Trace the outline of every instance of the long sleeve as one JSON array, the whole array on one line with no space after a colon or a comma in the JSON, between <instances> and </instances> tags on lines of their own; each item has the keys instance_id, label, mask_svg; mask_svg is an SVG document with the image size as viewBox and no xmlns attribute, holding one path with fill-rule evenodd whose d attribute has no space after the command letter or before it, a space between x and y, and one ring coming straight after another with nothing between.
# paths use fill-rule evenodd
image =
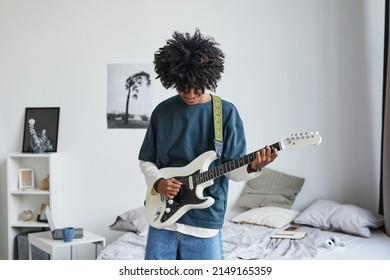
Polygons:
<instances>
[{"instance_id":1,"label":"long sleeve","mask_svg":"<svg viewBox=\"0 0 390 280\"><path fill-rule=\"evenodd\" d=\"M144 174L145 180L147 187L147 193L150 192L153 185L156 180L160 178L160 173L157 167L154 163L140 160L139 163L140 168L143 174Z\"/></svg>"},{"instance_id":2,"label":"long sleeve","mask_svg":"<svg viewBox=\"0 0 390 280\"><path fill-rule=\"evenodd\" d=\"M226 177L233 181L238 182L247 181L251 179L255 178L261 174L262 173L261 170L257 172L248 173L247 171L247 167L246 165L241 167L226 174Z\"/></svg>"}]
</instances>

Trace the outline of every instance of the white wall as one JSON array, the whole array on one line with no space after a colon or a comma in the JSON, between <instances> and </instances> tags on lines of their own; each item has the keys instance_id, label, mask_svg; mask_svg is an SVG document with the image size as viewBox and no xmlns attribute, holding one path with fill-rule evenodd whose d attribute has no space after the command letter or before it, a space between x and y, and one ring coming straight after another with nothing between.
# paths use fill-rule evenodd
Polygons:
<instances>
[{"instance_id":1,"label":"white wall","mask_svg":"<svg viewBox=\"0 0 390 280\"><path fill-rule=\"evenodd\" d=\"M323 137L323 144L298 151L283 151L271 168L307 178L293 208L302 209L316 198L321 196L376 210L378 205L381 115L384 1L340 0L187 0L143 1L107 0L60 1L46 0L0 0L0 131L1 135L0 158L0 220L1 257L5 259L6 207L6 157L9 152L20 151L22 146L24 113L25 107L61 106L58 150L64 154L64 223L78 225L105 236L108 243L120 234L108 228L118 214L143 203L145 186L143 176L139 170L137 158L145 130L129 129L110 130L106 128L107 63L151 63L155 52L175 30L193 32L197 26L205 34L214 36L226 54L226 70L216 93L237 105L245 124L249 152L282 139L295 132L318 130ZM160 83L154 82L155 104L173 94L162 89ZM230 205L234 204L242 189L243 183L232 183ZM239 209L233 209L228 215L233 215Z\"/></svg>"}]
</instances>

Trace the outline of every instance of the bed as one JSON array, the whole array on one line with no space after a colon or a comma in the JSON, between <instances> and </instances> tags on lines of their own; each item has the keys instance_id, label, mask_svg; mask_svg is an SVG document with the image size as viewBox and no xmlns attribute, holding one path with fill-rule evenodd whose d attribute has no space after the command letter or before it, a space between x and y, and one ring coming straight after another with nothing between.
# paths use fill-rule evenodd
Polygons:
<instances>
[{"instance_id":1,"label":"bed","mask_svg":"<svg viewBox=\"0 0 390 280\"><path fill-rule=\"evenodd\" d=\"M226 260L245 259L311 259L322 260L326 259L333 260L390 260L390 238L380 230L373 230L370 238L357 237L353 235L314 229L305 239L299 240L279 239L279 240L267 238L259 239L260 236L270 236L270 230L266 227L251 225L244 225L228 222L223 229L225 257ZM132 232L127 232L114 241L101 251L98 256L98 260L143 260L146 241L146 236L140 236ZM323 242L333 236L336 236L346 247L329 249L323 246Z\"/></svg>"},{"instance_id":2,"label":"bed","mask_svg":"<svg viewBox=\"0 0 390 280\"><path fill-rule=\"evenodd\" d=\"M383 225L383 217L359 206L350 204L343 204L337 201L324 198L316 198L307 208L302 211L291 209L294 201L302 187L304 179L269 169L265 169L262 175L252 180L248 181L239 199L238 204L244 210L233 218L226 221L223 226L222 233L225 255L226 260L253 260L257 259L278 260L287 260L312 259L317 260L326 259L337 260L341 259L354 260L390 260L390 238L380 229ZM97 260L143 260L149 225L145 216L145 207L139 207L118 215L111 226L111 230L118 230L126 232L102 250L98 256ZM272 236L292 226L297 227L296 231L305 232L305 236L301 239L279 238L272 238Z\"/></svg>"}]
</instances>

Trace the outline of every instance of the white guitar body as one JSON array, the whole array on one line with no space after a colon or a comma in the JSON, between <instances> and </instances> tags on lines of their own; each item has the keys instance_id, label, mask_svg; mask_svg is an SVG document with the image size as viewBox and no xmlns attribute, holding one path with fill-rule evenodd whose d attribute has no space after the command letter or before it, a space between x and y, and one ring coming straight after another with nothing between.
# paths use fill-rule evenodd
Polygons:
<instances>
[{"instance_id":1,"label":"white guitar body","mask_svg":"<svg viewBox=\"0 0 390 280\"><path fill-rule=\"evenodd\" d=\"M238 168L247 165L256 159L256 151L237 159L226 162L218 166L208 169L210 164L217 159L215 151L207 151L187 165L183 167L170 167L159 169L162 178L175 178L182 183L179 193L170 201L163 195L149 192L146 197L146 214L150 225L156 228L162 228L167 227L173 224L188 211L192 209L203 209L211 206L215 200L211 197L204 197L203 193L204 189L212 185L214 179ZM322 139L318 132L294 134L282 141L269 145L277 150L290 149L299 149L311 145L319 145Z\"/></svg>"},{"instance_id":2,"label":"white guitar body","mask_svg":"<svg viewBox=\"0 0 390 280\"><path fill-rule=\"evenodd\" d=\"M209 207L214 203L214 199L211 197L203 197L203 190L213 184L213 179L196 186L191 182L193 179L192 174L198 174L204 171L208 170L209 165L217 158L215 151L208 151L202 154L189 164L183 167L173 167L163 168L159 170L162 177L165 178L189 178L188 186L183 187L188 187L188 191L193 192L199 200L195 200L193 196L191 202L191 196L184 198L187 200L187 204L177 207L175 200L169 202L166 197L160 194L148 194L146 200L146 214L150 225L156 228L162 228L170 226L175 222L190 209L201 209ZM174 214L170 215L169 220L163 221L162 220L164 212L168 214L174 210L170 207L175 207L176 210Z\"/></svg>"}]
</instances>

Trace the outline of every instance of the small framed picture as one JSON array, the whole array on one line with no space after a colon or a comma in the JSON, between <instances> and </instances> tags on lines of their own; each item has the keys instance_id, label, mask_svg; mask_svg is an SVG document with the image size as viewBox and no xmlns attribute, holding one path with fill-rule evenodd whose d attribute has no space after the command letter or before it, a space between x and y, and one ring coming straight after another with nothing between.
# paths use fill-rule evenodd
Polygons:
<instances>
[{"instance_id":1,"label":"small framed picture","mask_svg":"<svg viewBox=\"0 0 390 280\"><path fill-rule=\"evenodd\" d=\"M48 107L46 108L26 108L25 115L24 132L22 152L28 153L29 152L38 153L53 152L57 152L58 133L59 123L59 119L60 107Z\"/></svg>"},{"instance_id":2,"label":"small framed picture","mask_svg":"<svg viewBox=\"0 0 390 280\"><path fill-rule=\"evenodd\" d=\"M35 186L34 181L34 173L33 169L23 168L24 169L19 169L19 188L22 190L30 190L34 189Z\"/></svg>"}]
</instances>

